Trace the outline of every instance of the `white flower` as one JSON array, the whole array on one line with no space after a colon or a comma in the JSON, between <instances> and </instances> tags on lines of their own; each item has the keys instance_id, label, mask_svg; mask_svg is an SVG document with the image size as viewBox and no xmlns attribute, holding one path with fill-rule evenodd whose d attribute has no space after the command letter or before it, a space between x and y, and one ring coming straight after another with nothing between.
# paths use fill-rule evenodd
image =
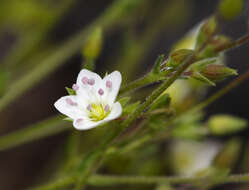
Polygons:
<instances>
[{"instance_id":1,"label":"white flower","mask_svg":"<svg viewBox=\"0 0 249 190\"><path fill-rule=\"evenodd\" d=\"M218 153L222 147L222 146L219 142L213 141L207 140L209 141L200 142L188 140L177 140L179 141L174 141L171 148L172 163L177 174L185 176L189 176L189 177L194 175L200 171L207 168L211 165L213 160Z\"/></svg>"},{"instance_id":2,"label":"white flower","mask_svg":"<svg viewBox=\"0 0 249 190\"><path fill-rule=\"evenodd\" d=\"M122 108L119 102L114 102L116 98L119 91L120 85L122 80L120 72L116 71L113 72L102 79L99 75L88 70L84 69L78 75L76 84L74 84L72 88L76 91L76 95L65 96L56 101L54 105L61 113L69 117L73 120L73 126L77 129L81 130L85 130L93 128L108 121L118 118L122 112Z\"/></svg>"}]
</instances>

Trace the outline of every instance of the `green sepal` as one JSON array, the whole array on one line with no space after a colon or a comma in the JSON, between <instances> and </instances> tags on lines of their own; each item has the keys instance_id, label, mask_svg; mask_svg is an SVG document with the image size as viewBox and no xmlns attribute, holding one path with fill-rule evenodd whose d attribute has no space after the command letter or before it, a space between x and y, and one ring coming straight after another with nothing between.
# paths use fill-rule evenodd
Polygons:
<instances>
[{"instance_id":1,"label":"green sepal","mask_svg":"<svg viewBox=\"0 0 249 190\"><path fill-rule=\"evenodd\" d=\"M217 35L215 36L211 39L210 40L206 47L199 53L198 58L199 59L214 57L218 57L220 53L218 51L217 53L217 48L224 46L232 42L231 38L228 37L224 35Z\"/></svg>"},{"instance_id":2,"label":"green sepal","mask_svg":"<svg viewBox=\"0 0 249 190\"><path fill-rule=\"evenodd\" d=\"M166 65L167 67L171 67L175 68L177 67L185 61L187 57L191 55L195 51L188 49L180 49L175 51L174 51L169 55L169 59L167 61Z\"/></svg>"},{"instance_id":3,"label":"green sepal","mask_svg":"<svg viewBox=\"0 0 249 190\"><path fill-rule=\"evenodd\" d=\"M164 55L162 54L163 55L159 55L155 62L152 72L155 74L156 74L160 73L162 62L163 64L164 59Z\"/></svg>"},{"instance_id":4,"label":"green sepal","mask_svg":"<svg viewBox=\"0 0 249 190\"><path fill-rule=\"evenodd\" d=\"M204 83L212 86L216 86L216 84L212 81L208 79L208 78L204 76L200 73L198 72L194 72L191 76L191 77L200 81Z\"/></svg>"},{"instance_id":5,"label":"green sepal","mask_svg":"<svg viewBox=\"0 0 249 190\"><path fill-rule=\"evenodd\" d=\"M62 120L70 122L73 122L73 119L68 117L63 118Z\"/></svg>"},{"instance_id":6,"label":"green sepal","mask_svg":"<svg viewBox=\"0 0 249 190\"><path fill-rule=\"evenodd\" d=\"M65 88L69 95L76 95L75 89L74 91L72 88L65 87Z\"/></svg>"},{"instance_id":7,"label":"green sepal","mask_svg":"<svg viewBox=\"0 0 249 190\"><path fill-rule=\"evenodd\" d=\"M200 28L197 36L197 39L195 48L198 48L209 39L209 37L215 33L217 29L217 21L215 16L213 16L209 18L205 21L204 22Z\"/></svg>"},{"instance_id":8,"label":"green sepal","mask_svg":"<svg viewBox=\"0 0 249 190\"><path fill-rule=\"evenodd\" d=\"M207 65L216 63L218 59L217 57L212 57L210 58L202 59L198 61L193 63L190 67L190 71L195 72L193 71L198 71L196 72L203 70L203 68Z\"/></svg>"}]
</instances>

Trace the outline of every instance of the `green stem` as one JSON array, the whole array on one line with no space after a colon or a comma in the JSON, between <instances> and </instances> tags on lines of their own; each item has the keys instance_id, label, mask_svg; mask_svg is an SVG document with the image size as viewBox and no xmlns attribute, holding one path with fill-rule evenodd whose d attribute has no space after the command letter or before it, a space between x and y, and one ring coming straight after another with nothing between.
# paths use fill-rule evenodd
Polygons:
<instances>
[{"instance_id":1,"label":"green stem","mask_svg":"<svg viewBox=\"0 0 249 190\"><path fill-rule=\"evenodd\" d=\"M192 113L199 111L203 109L220 98L233 89L239 85L245 80L248 79L249 75L249 70L243 74L239 77L234 80L223 88L210 97L204 101L198 104L188 111L183 114Z\"/></svg>"},{"instance_id":2,"label":"green stem","mask_svg":"<svg viewBox=\"0 0 249 190\"><path fill-rule=\"evenodd\" d=\"M140 185L153 185L161 183L178 184L194 184L209 181L213 181L217 176L195 177L196 176L190 177L175 177L153 176L122 176L102 175L94 175L90 177L89 178L87 182L89 185L96 186L102 186L123 185L121 184L128 185L135 185L133 184ZM31 190L52 190L59 189L59 188L71 185L76 182L76 178L72 176L70 176L58 180L49 184L44 185L36 188L32 188ZM219 180L215 181L216 186L217 185L229 183L249 183L249 174L239 174L235 175L232 175L222 178Z\"/></svg>"},{"instance_id":3,"label":"green stem","mask_svg":"<svg viewBox=\"0 0 249 190\"><path fill-rule=\"evenodd\" d=\"M88 183L91 185L100 186L120 185L121 184L148 184L146 185L153 184L163 183L178 184L183 184L187 183L194 184L197 182L206 181L212 181L215 177L216 176L196 177L166 177L136 176L109 176L99 175L95 175L89 179ZM218 184L233 183L242 182L249 183L249 174L240 174L238 175L232 175L219 180L214 184Z\"/></svg>"},{"instance_id":4,"label":"green stem","mask_svg":"<svg viewBox=\"0 0 249 190\"><path fill-rule=\"evenodd\" d=\"M60 117L56 116L46 120L33 125L29 126L24 129L19 130L13 133L8 134L2 137L0 137L0 151L15 147L19 145L27 143L31 141L39 139L53 135L69 129L71 128L67 126L69 125L71 126L72 125L67 122L63 121Z\"/></svg>"},{"instance_id":5,"label":"green stem","mask_svg":"<svg viewBox=\"0 0 249 190\"><path fill-rule=\"evenodd\" d=\"M216 52L220 52L232 49L242 45L243 44L248 43L249 41L249 34L246 34L246 35L242 37L237 40L227 44L225 44L216 48Z\"/></svg>"},{"instance_id":6,"label":"green stem","mask_svg":"<svg viewBox=\"0 0 249 190\"><path fill-rule=\"evenodd\" d=\"M68 11L72 4L75 3L75 0L63 0L54 11L54 16L44 27L37 29L31 34L29 33L19 40L13 49L8 56L4 59L2 64L7 65L12 67L9 68L13 69L16 65L18 63L24 58L31 53L35 52L38 49L43 45L40 44L44 44L45 38L45 37L50 30L53 26L61 17L64 13Z\"/></svg>"},{"instance_id":7,"label":"green stem","mask_svg":"<svg viewBox=\"0 0 249 190\"><path fill-rule=\"evenodd\" d=\"M161 77L155 76L150 72L150 73L126 85L121 87L120 91L120 95L122 95L131 91L145 86L155 82L159 82L161 80L165 79L165 77Z\"/></svg>"}]
</instances>

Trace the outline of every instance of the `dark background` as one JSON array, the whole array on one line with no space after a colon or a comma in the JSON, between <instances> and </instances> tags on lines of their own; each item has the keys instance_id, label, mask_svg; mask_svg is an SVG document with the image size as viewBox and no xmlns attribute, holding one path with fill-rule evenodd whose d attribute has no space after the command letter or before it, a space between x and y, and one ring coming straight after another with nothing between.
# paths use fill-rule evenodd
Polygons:
<instances>
[{"instance_id":1,"label":"dark background","mask_svg":"<svg viewBox=\"0 0 249 190\"><path fill-rule=\"evenodd\" d=\"M80 69L82 60L80 53L77 53L54 73L39 83L39 85L29 91L19 98L2 113L0 118L5 121L6 126L3 126L2 134L18 129L39 120L58 113L52 105L58 98L66 93L64 87L69 86L73 83ZM20 190L29 185L31 181L38 180L38 174L42 171L57 152L61 150L64 143L63 139L68 135L64 133L6 151L0 153L0 189L9 190ZM192 10L189 18L187 22L172 33L167 34L167 28L158 36L142 64L141 70L137 71L137 76L144 74L152 64L157 56L162 53L167 54L173 44L195 25L214 12L218 1L210 1L192 0ZM84 26L92 22L112 1L108 0L103 1L93 0L78 0L78 2L57 24L49 34L49 40L56 43L62 42L79 31ZM249 82L248 80L208 107L207 112L209 115L215 113L227 113L249 119L249 113L248 109L249 105ZM119 44L121 34L125 28L115 30L112 34L106 36L103 51L98 61L97 70L102 72L108 65L108 61ZM248 70L249 60L248 54L249 50L249 43L239 48L227 53L227 64L237 69L240 74ZM223 31L235 39L248 31L248 3L243 14L237 19L231 23L224 25ZM0 49L4 52L7 48L14 40L11 37L7 40L2 40L0 44ZM229 82L229 79L214 87L210 87L207 96L213 93ZM248 137L247 131L240 135L246 140ZM141 23L146 22L141 17ZM183 1L183 3L188 3L188 1Z\"/></svg>"}]
</instances>

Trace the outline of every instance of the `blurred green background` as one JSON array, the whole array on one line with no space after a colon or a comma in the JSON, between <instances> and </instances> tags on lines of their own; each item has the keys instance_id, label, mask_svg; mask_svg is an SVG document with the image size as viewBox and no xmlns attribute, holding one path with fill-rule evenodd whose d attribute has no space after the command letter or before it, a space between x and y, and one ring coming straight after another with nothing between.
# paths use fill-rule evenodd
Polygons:
<instances>
[{"instance_id":1,"label":"blurred green background","mask_svg":"<svg viewBox=\"0 0 249 190\"><path fill-rule=\"evenodd\" d=\"M110 0L101 1L93 0L1 0L0 5L0 95L1 99L8 95L9 91L13 84L39 65L43 59L53 54L57 48L63 48L64 42L70 39L93 22L97 25L105 21L98 19L96 24L95 20L101 16L106 8L114 2ZM112 23L104 24L103 41L103 46L96 63L96 71L103 76L107 71L120 70L123 77L123 83L131 81L148 72L157 56L161 54L168 54L177 41L215 11L218 1L182 0L144 0L143 3L138 3L124 10L123 16L119 18L114 18ZM81 51L75 51L67 44L72 53L67 59L61 60L47 76L39 79L37 83L19 96L13 101L0 110L0 134L3 135L39 121L57 113L53 105L58 98L66 94L65 86L70 86L75 82L78 72L86 61L83 57ZM5 151L0 151L0 189L9 190L21 190L46 178L47 174L55 169L58 157L62 156L69 132L66 132ZM203 149L200 142L186 142L173 140L160 142L160 146L153 144L141 148L139 155L122 155L109 161L105 167L101 169L102 173L160 175L171 175L183 172L183 168L176 163L172 170L169 159L175 160L180 157L176 150L185 149L195 147L199 150ZM207 114L204 119L213 114L222 113L231 114L245 119L249 119L248 109L249 105L249 80L210 106L206 109ZM204 144L209 147L223 147L228 141L235 150L236 158L231 167L234 172L249 171L249 151L248 130L237 134L235 139L230 140L230 136L222 137L219 141L214 137L209 138ZM235 39L248 31L249 3L245 0L245 6L242 14L233 21L224 23L221 29L224 33ZM239 48L227 53L225 57L226 64L237 69L239 73L243 73L248 67L249 59L248 55L249 45L247 44ZM216 88L211 87L201 93L188 94L188 101L183 101L180 109L186 109L194 102L222 88L229 80L218 84ZM101 137L101 131L94 135L94 132L84 131L82 136L88 136L83 144L84 148L93 146L96 136ZM150 86L140 91L136 99L142 98L155 87ZM235 187L231 186L225 186L218 189L249 189L249 186L241 185ZM43 71L38 69L28 80L40 75ZM128 187L124 186L123 189L145 189L145 187ZM149 188L167 189L169 187L149 187ZM180 91L186 88L187 83L180 87ZM180 160L179 162L188 164L187 160ZM13 90L18 92L19 88ZM107 188L116 189L120 187Z\"/></svg>"}]
</instances>

